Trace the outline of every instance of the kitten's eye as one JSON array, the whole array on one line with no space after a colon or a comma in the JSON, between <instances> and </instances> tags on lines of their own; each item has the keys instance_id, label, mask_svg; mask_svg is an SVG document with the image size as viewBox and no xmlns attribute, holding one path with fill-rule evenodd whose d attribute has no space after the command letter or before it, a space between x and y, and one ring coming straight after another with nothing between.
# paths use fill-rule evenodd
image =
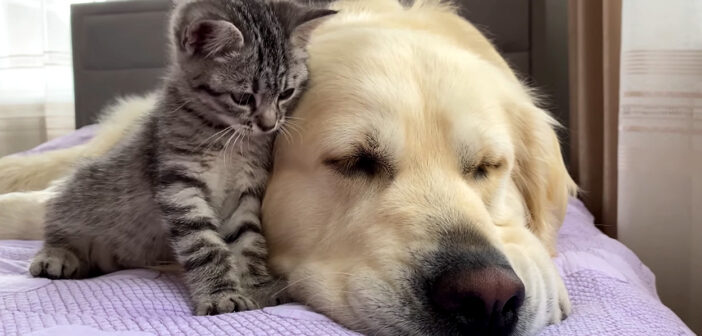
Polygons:
<instances>
[{"instance_id":1,"label":"kitten's eye","mask_svg":"<svg viewBox=\"0 0 702 336\"><path fill-rule=\"evenodd\" d=\"M278 99L281 100L286 100L290 98L293 94L295 91L295 89L294 88L290 88L286 90L279 94Z\"/></svg>"},{"instance_id":2,"label":"kitten's eye","mask_svg":"<svg viewBox=\"0 0 702 336\"><path fill-rule=\"evenodd\" d=\"M232 93L231 96L232 100L237 104L243 106L255 106L256 103L255 98L252 94L246 93Z\"/></svg>"}]
</instances>

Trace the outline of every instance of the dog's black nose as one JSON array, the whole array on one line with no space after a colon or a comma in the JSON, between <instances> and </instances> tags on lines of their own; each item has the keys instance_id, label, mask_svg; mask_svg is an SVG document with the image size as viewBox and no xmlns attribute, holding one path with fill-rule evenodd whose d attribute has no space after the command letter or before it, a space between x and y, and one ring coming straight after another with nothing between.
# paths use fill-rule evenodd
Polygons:
<instances>
[{"instance_id":1,"label":"dog's black nose","mask_svg":"<svg viewBox=\"0 0 702 336\"><path fill-rule=\"evenodd\" d=\"M499 266L486 266L481 268L467 267L450 270L439 275L430 290L430 299L437 312L455 323L458 329L476 335L509 335L513 330L517 322L519 309L524 301L525 292L523 283L511 269Z\"/></svg>"}]
</instances>

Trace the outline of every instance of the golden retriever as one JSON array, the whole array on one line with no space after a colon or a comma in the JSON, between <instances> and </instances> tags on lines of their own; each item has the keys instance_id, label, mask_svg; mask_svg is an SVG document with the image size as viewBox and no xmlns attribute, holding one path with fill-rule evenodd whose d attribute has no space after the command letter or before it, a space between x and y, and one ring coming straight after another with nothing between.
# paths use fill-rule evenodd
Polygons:
<instances>
[{"instance_id":1,"label":"golden retriever","mask_svg":"<svg viewBox=\"0 0 702 336\"><path fill-rule=\"evenodd\" d=\"M333 4L341 11L312 34L309 49L310 84L295 113L290 136L280 136L275 147L274 169L263 205L263 224L270 247L270 266L288 280L292 296L352 329L375 335L454 335L463 334L528 335L565 317L570 308L567 292L549 256L555 251L555 236L564 215L568 196L576 189L562 161L553 118L535 105L534 100L488 41L449 6L434 1L419 1L406 8L394 0L347 0ZM117 111L132 118L114 118L104 124L102 132L78 154L68 151L52 155L62 157L60 167L50 167L51 159L37 169L44 171L63 169L83 155L99 155L118 139L138 113ZM42 213L43 200L19 202L10 212ZM20 221L6 224L0 236L18 235ZM33 156L13 163L23 171L32 171ZM21 192L0 196L0 208L17 200ZM39 185L45 187L49 181L31 183L3 176L15 186ZM40 230L30 230L26 238L35 238ZM0 160L0 174L10 168Z\"/></svg>"}]
</instances>

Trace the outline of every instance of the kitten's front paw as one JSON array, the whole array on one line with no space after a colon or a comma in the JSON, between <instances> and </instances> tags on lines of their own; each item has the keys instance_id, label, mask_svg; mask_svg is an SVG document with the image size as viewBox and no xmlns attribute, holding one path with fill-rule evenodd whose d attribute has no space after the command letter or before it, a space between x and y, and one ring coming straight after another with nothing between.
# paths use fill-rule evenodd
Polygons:
<instances>
[{"instance_id":1,"label":"kitten's front paw","mask_svg":"<svg viewBox=\"0 0 702 336\"><path fill-rule=\"evenodd\" d=\"M45 247L34 257L29 269L31 275L35 277L45 277L51 279L69 279L83 277L85 268L81 260L72 252L64 248L49 247Z\"/></svg>"},{"instance_id":2,"label":"kitten's front paw","mask_svg":"<svg viewBox=\"0 0 702 336\"><path fill-rule=\"evenodd\" d=\"M195 314L200 316L205 315L215 315L225 313L238 312L260 308L254 301L234 290L229 290L194 299L195 303Z\"/></svg>"}]
</instances>

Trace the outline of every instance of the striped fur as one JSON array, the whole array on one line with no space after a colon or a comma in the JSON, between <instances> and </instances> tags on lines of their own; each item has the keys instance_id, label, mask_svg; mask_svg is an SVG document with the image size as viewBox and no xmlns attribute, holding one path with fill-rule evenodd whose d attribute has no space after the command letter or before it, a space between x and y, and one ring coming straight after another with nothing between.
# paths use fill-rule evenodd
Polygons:
<instances>
[{"instance_id":1,"label":"striped fur","mask_svg":"<svg viewBox=\"0 0 702 336\"><path fill-rule=\"evenodd\" d=\"M255 0L198 0L182 2L175 8L171 23L172 66L160 92L157 106L106 155L83 162L46 207L45 247L35 257L30 267L31 275L53 278L81 278L126 268L151 267L176 262L184 268L184 278L198 315L246 310L276 303L285 298L279 294L283 284L269 273L266 265L267 251L260 223L260 205L271 164L270 154L275 132L285 122L286 112L293 108L307 78L304 48L299 42L318 18L334 13L330 10L305 8L286 2L263 2Z\"/></svg>"}]
</instances>

